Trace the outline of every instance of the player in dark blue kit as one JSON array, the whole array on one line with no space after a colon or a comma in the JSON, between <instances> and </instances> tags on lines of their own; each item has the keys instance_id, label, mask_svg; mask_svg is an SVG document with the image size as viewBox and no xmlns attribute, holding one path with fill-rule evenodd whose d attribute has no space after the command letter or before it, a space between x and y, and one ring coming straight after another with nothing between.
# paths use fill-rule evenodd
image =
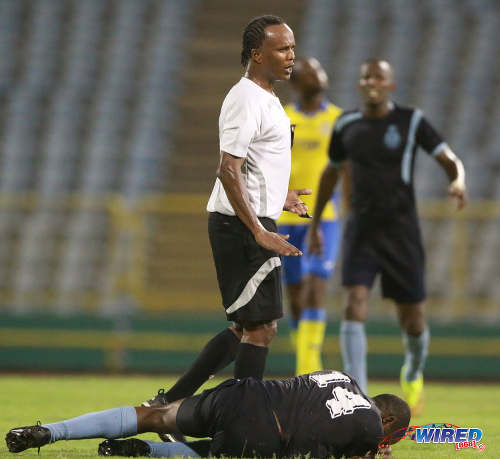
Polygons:
<instances>
[{"instance_id":1,"label":"player in dark blue kit","mask_svg":"<svg viewBox=\"0 0 500 459\"><path fill-rule=\"evenodd\" d=\"M402 107L391 101L390 94L395 87L391 65L384 60L369 60L362 65L359 86L363 100L363 110L348 111L339 117L333 131L329 149L330 162L322 174L310 231L310 252L321 253L321 235L318 229L323 208L330 198L346 161L350 162L352 179L351 188L351 212L345 228L343 243L342 282L347 290L347 303L341 325L340 335L344 370L357 380L362 389L366 391L366 340L364 324L367 314L369 293L376 276L380 273L383 295L395 301L402 329L406 353L401 373L401 382L406 399L415 415L422 407L423 378L422 374L429 342L429 332L424 319L424 302L426 295L424 280L424 253L418 221L413 184L413 173L416 151L419 146L435 158L450 179L449 194L457 200L459 210L465 205L465 173L462 163L418 109Z\"/></svg>"},{"instance_id":2,"label":"player in dark blue kit","mask_svg":"<svg viewBox=\"0 0 500 459\"><path fill-rule=\"evenodd\" d=\"M60 440L104 437L109 439L99 445L99 454L106 456L141 456L160 457L164 455L246 457L307 457L316 458L365 456L372 457L381 449L387 451L386 445L398 442L410 420L410 411L407 403L395 395L381 394L370 400L351 377L338 371L321 371L284 380L261 380L256 378L232 379L200 394L159 407L123 407L89 414L57 423L16 428L8 432L6 439L10 452L20 452L28 448L39 447ZM195 437L211 437L208 443L175 444L179 449L170 450L169 444L130 439L120 441L114 439L144 432L168 433L177 431Z\"/></svg>"}]
</instances>

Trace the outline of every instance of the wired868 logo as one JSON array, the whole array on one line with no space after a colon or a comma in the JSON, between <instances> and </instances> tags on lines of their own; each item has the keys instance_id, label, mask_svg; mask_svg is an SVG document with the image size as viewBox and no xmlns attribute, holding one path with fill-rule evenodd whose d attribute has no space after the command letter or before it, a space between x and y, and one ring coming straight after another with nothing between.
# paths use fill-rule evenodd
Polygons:
<instances>
[{"instance_id":1,"label":"wired868 logo","mask_svg":"<svg viewBox=\"0 0 500 459\"><path fill-rule=\"evenodd\" d=\"M485 444L480 442L483 436L482 428L461 428L452 424L446 423L438 424L434 423L421 426L410 426L398 432L392 434L392 438L408 439L419 443L451 443L455 445L455 450L460 450L466 448L472 448L480 450L484 450ZM385 438L381 444L388 444L391 438Z\"/></svg>"}]
</instances>

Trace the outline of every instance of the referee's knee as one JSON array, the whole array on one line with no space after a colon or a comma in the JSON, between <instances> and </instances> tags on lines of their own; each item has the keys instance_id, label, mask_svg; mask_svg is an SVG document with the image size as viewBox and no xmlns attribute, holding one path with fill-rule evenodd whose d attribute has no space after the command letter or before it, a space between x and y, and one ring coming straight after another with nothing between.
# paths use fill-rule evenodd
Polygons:
<instances>
[{"instance_id":1,"label":"referee's knee","mask_svg":"<svg viewBox=\"0 0 500 459\"><path fill-rule=\"evenodd\" d=\"M258 321L260 322L247 321L240 323L243 327L243 335L242 342L245 342L256 345L265 346L267 347L271 342L273 338L277 331L277 320L270 321Z\"/></svg>"}]
</instances>

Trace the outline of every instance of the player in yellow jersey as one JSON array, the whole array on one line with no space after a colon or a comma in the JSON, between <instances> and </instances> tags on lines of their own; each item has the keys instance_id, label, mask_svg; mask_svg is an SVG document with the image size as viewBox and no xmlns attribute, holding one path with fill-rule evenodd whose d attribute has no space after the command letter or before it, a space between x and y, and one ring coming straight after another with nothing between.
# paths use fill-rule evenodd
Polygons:
<instances>
[{"instance_id":1,"label":"player in yellow jersey","mask_svg":"<svg viewBox=\"0 0 500 459\"><path fill-rule=\"evenodd\" d=\"M340 240L340 231L338 219L338 198L334 196L323 214L321 227L324 235L324 250L321 256L307 254L305 237L309 226L309 221L292 214L284 212L278 221L279 232L290 235L289 242L304 251L304 257L284 257L284 281L286 285L291 311L291 338L297 352L297 375L311 372L322 369L321 352L326 324L326 312L324 305L327 279L332 275ZM314 58L296 59L291 79L293 89L297 96L297 102L285 106L285 110L295 128L292 152L292 166L289 187L296 188L315 188L319 182L322 171L328 162L328 147L333 125L342 110L325 99L324 91L328 85L328 78L320 63ZM305 195L304 200L310 210L314 208L314 197Z\"/></svg>"}]
</instances>

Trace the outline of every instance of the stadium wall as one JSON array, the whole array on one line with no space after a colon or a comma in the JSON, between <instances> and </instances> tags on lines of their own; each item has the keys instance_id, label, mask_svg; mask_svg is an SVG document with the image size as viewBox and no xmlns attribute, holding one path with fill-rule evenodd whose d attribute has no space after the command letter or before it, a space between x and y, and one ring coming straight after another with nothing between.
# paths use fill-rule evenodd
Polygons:
<instances>
[{"instance_id":1,"label":"stadium wall","mask_svg":"<svg viewBox=\"0 0 500 459\"><path fill-rule=\"evenodd\" d=\"M119 319L81 315L63 318L45 315L33 315L26 317L11 315L3 317L0 326L0 371L134 372L161 373L169 374L182 372L195 357L203 345L219 330L228 324L211 316L183 314L167 317L122 315ZM462 380L500 380L498 360L500 353L500 341L497 328L466 323L431 326L432 338L426 372L426 378ZM367 325L369 352L368 365L370 377L383 378L398 378L403 352L400 331L395 321L370 321ZM294 356L289 343L286 321L282 321L268 359L267 374L290 375L294 372ZM324 351L325 368L342 368L338 340L338 322L332 320L328 325ZM225 372L230 375L232 369L228 368Z\"/></svg>"}]
</instances>

